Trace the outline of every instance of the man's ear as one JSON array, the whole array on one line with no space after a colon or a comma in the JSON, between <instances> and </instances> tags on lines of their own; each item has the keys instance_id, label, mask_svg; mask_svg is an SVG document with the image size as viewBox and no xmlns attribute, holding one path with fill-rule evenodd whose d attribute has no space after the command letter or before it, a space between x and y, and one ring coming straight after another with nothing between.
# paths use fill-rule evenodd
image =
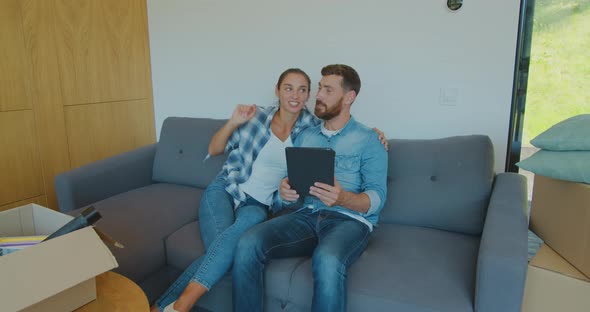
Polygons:
<instances>
[{"instance_id":1,"label":"man's ear","mask_svg":"<svg viewBox=\"0 0 590 312\"><path fill-rule=\"evenodd\" d=\"M353 90L349 90L351 91L346 92L344 99L346 104L349 105L350 105L355 101L356 97L356 92Z\"/></svg>"}]
</instances>

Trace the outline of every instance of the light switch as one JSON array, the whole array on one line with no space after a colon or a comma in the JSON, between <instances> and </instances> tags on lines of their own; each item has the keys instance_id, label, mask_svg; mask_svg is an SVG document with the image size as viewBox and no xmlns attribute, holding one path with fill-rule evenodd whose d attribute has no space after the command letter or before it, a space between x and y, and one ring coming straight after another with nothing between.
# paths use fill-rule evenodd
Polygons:
<instances>
[{"instance_id":1,"label":"light switch","mask_svg":"<svg viewBox=\"0 0 590 312\"><path fill-rule=\"evenodd\" d=\"M439 101L439 105L446 106L457 106L457 105L459 101L459 89L457 88L440 88Z\"/></svg>"}]
</instances>

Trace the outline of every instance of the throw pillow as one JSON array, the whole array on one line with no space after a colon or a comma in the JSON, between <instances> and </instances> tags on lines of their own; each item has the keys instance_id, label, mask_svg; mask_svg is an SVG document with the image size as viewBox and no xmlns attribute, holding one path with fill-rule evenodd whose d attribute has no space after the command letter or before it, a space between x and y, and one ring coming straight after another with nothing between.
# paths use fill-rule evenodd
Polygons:
<instances>
[{"instance_id":1,"label":"throw pillow","mask_svg":"<svg viewBox=\"0 0 590 312\"><path fill-rule=\"evenodd\" d=\"M590 114L582 114L570 118L556 124L531 140L531 144L539 148L547 150L560 151L585 150L586 151L590 150Z\"/></svg>"},{"instance_id":2,"label":"throw pillow","mask_svg":"<svg viewBox=\"0 0 590 312\"><path fill-rule=\"evenodd\" d=\"M530 157L515 164L525 170L541 175L552 178L576 182L580 182L590 184L590 151L552 151L540 150Z\"/></svg>"}]
</instances>

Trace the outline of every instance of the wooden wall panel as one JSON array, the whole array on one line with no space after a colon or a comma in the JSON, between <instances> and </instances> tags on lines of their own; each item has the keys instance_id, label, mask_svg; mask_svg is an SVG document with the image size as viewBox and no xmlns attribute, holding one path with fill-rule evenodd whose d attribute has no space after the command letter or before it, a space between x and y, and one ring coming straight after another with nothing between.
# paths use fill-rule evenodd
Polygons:
<instances>
[{"instance_id":1,"label":"wooden wall panel","mask_svg":"<svg viewBox=\"0 0 590 312\"><path fill-rule=\"evenodd\" d=\"M155 135L153 121L153 105L151 100L136 100L130 101L71 106L65 108L71 164L73 168L101 159L137 148L155 142Z\"/></svg>"},{"instance_id":2,"label":"wooden wall panel","mask_svg":"<svg viewBox=\"0 0 590 312\"><path fill-rule=\"evenodd\" d=\"M9 204L1 206L0 207L0 211L2 211L21 206L26 205L30 203L34 203L42 206L47 207L47 202L46 197L45 195L41 195L33 198L23 200Z\"/></svg>"},{"instance_id":3,"label":"wooden wall panel","mask_svg":"<svg viewBox=\"0 0 590 312\"><path fill-rule=\"evenodd\" d=\"M24 42L21 13L18 0L2 0L0 3L0 42L1 46L0 51L0 111L22 110L31 108L30 92L29 88L30 74L30 61L28 57L22 57L27 55Z\"/></svg>"},{"instance_id":4,"label":"wooden wall panel","mask_svg":"<svg viewBox=\"0 0 590 312\"><path fill-rule=\"evenodd\" d=\"M155 142L153 102L149 56L148 31L146 0L0 0L0 210L32 202L36 202L54 209L58 208L54 185L55 176L72 168L150 143Z\"/></svg>"},{"instance_id":5,"label":"wooden wall panel","mask_svg":"<svg viewBox=\"0 0 590 312\"><path fill-rule=\"evenodd\" d=\"M146 8L145 0L56 0L56 23L57 45L64 100L64 105L70 105L151 98L151 80L149 70L149 53Z\"/></svg>"},{"instance_id":6,"label":"wooden wall panel","mask_svg":"<svg viewBox=\"0 0 590 312\"><path fill-rule=\"evenodd\" d=\"M29 110L23 111L4 112L0 113L0 145L3 149L0 153L0 206L15 202L25 198L31 198L43 194L43 183L40 159L38 150L33 112Z\"/></svg>"},{"instance_id":7,"label":"wooden wall panel","mask_svg":"<svg viewBox=\"0 0 590 312\"><path fill-rule=\"evenodd\" d=\"M69 157L61 90L60 77L57 62L56 46L54 26L54 14L55 10L54 1L44 0L20 0L23 24L27 54L31 61L32 71L32 78L30 83L33 87L33 108L35 115L37 134L45 184L45 191L48 206L56 210L58 206L54 188L54 176L70 169Z\"/></svg>"}]
</instances>

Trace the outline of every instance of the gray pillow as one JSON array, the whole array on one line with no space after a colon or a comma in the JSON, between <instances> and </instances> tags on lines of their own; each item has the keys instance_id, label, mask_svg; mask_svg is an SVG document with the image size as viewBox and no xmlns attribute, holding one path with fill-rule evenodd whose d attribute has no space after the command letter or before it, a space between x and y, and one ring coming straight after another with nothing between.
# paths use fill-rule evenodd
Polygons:
<instances>
[{"instance_id":1,"label":"gray pillow","mask_svg":"<svg viewBox=\"0 0 590 312\"><path fill-rule=\"evenodd\" d=\"M536 137L531 142L531 144L542 149L556 151L590 150L590 114L582 114L570 118L556 124Z\"/></svg>"},{"instance_id":2,"label":"gray pillow","mask_svg":"<svg viewBox=\"0 0 590 312\"><path fill-rule=\"evenodd\" d=\"M389 140L388 190L385 205L380 216L380 222L426 227L468 234L481 235L494 179L494 155L492 142L489 137L481 135L470 135L428 140Z\"/></svg>"},{"instance_id":3,"label":"gray pillow","mask_svg":"<svg viewBox=\"0 0 590 312\"><path fill-rule=\"evenodd\" d=\"M540 150L530 157L516 164L521 168L534 173L548 177L558 179L569 181L586 183L590 184L590 151L552 151Z\"/></svg>"},{"instance_id":4,"label":"gray pillow","mask_svg":"<svg viewBox=\"0 0 590 312\"><path fill-rule=\"evenodd\" d=\"M202 118L167 117L163 124L159 142L157 144L153 169L153 180L159 182L186 185L202 188L206 187L220 171L227 156L216 156L204 161L207 154L209 141L218 129L222 127L226 120L218 120Z\"/></svg>"}]
</instances>

